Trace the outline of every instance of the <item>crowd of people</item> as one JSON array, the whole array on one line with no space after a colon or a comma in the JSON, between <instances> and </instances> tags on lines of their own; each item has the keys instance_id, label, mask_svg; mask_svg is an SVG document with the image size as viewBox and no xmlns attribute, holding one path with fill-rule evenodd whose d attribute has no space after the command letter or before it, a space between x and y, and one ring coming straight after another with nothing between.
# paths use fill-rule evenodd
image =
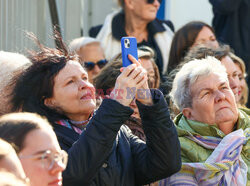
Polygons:
<instances>
[{"instance_id":1,"label":"crowd of people","mask_svg":"<svg viewBox=\"0 0 250 186\"><path fill-rule=\"evenodd\" d=\"M30 50L27 58L22 54L0 51L0 165L0 185L40 186L51 185L75 186L79 185L122 185L126 186L139 185L164 186L171 185L250 185L250 111L247 107L248 99L247 70L246 63L229 46L217 39L217 31L208 24L198 21L189 22L174 33L174 27L171 21L160 21L155 17L161 3L161 0L118 0L121 9L110 14L106 18L104 24L90 28L89 37L76 38L66 46L59 33L55 32L54 39L59 46L55 48L45 47L33 34L32 38L37 45L38 50ZM125 36L134 36L138 43L138 60L131 55L127 55L132 64L123 68L120 39ZM220 4L210 0L215 7Z\"/></svg>"}]
</instances>

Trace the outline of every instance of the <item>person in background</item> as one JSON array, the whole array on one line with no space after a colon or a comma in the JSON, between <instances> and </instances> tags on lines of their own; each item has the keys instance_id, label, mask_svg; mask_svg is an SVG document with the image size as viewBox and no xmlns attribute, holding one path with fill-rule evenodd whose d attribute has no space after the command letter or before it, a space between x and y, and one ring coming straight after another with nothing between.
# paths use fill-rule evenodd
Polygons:
<instances>
[{"instance_id":1,"label":"person in background","mask_svg":"<svg viewBox=\"0 0 250 186\"><path fill-rule=\"evenodd\" d=\"M140 62L142 66L147 72L148 80L148 84L150 88L158 89L160 86L160 75L159 70L156 64L155 59L156 58L155 53L153 49L147 46L142 46L138 48L138 58L140 59L139 63Z\"/></svg>"},{"instance_id":2,"label":"person in background","mask_svg":"<svg viewBox=\"0 0 250 186\"><path fill-rule=\"evenodd\" d=\"M48 48L40 44L40 51L34 51L31 56L32 66L19 76L16 77L16 84L11 95L12 95L13 111L25 111L34 112L47 117L53 127L62 149L67 150L69 159L66 170L63 173L63 186L82 185L144 185L169 176L179 171L181 163L180 160L180 148L176 130L172 121L169 116L167 105L164 100L162 93L156 89L149 90L148 85L147 72L133 56L128 56L133 64L125 68L121 69L122 72L116 80L115 87L108 98L104 99L98 110L94 112L96 106L95 97L95 90L92 84L88 80L88 74L80 64L77 56L72 56L68 51L60 35L56 34L55 38L60 47L57 49ZM129 106L133 99L136 99L145 132L147 139L146 143L141 140L132 134L130 129L123 123L132 115L133 111ZM143 97L138 95L138 90L145 90Z\"/></svg>"},{"instance_id":3,"label":"person in background","mask_svg":"<svg viewBox=\"0 0 250 186\"><path fill-rule=\"evenodd\" d=\"M200 44L206 45L215 48L217 48L219 45L216 39L216 37L213 28L207 24L203 22L199 21L193 21L186 24L177 31L174 36L171 46L168 65L168 71L167 69L168 74L178 66L183 60L188 51L193 47Z\"/></svg>"},{"instance_id":4,"label":"person in background","mask_svg":"<svg viewBox=\"0 0 250 186\"><path fill-rule=\"evenodd\" d=\"M29 182L27 181L25 181L17 177L13 174L4 170L0 170L0 185L3 186L30 186Z\"/></svg>"},{"instance_id":5,"label":"person in background","mask_svg":"<svg viewBox=\"0 0 250 186\"><path fill-rule=\"evenodd\" d=\"M110 94L111 90L115 87L115 82L117 78L121 73L120 69L122 66L122 58L121 54L119 54L113 58L103 69L98 76L95 77L94 82L94 86L96 87L97 93L98 94L103 97ZM151 88L155 89L159 88L160 81L160 77L158 69L154 61L154 53L152 49L148 47L144 46L138 48L138 54L139 62L141 63L142 67L146 69L147 71L149 88ZM142 140L146 142L146 137L144 131L142 127L142 123L138 108L136 102L135 98L129 105L134 111L133 113L125 123L132 131L133 134L137 136Z\"/></svg>"},{"instance_id":6,"label":"person in background","mask_svg":"<svg viewBox=\"0 0 250 186\"><path fill-rule=\"evenodd\" d=\"M28 183L30 181L27 179L20 161L13 147L7 142L0 138L0 174L1 176L3 172L7 172L13 175L13 177L14 177L24 183ZM10 179L9 181L11 181Z\"/></svg>"},{"instance_id":7,"label":"person in background","mask_svg":"<svg viewBox=\"0 0 250 186\"><path fill-rule=\"evenodd\" d=\"M208 56L206 58L189 61L183 65L175 77L170 95L176 105L181 112L174 120L176 125L181 146L182 167L181 171L169 178L161 181L162 185L248 185L250 178L250 154L249 152L250 142L249 138L250 134L250 109L241 110L237 108L235 97L229 85L227 71L220 61L213 57Z\"/></svg>"},{"instance_id":8,"label":"person in background","mask_svg":"<svg viewBox=\"0 0 250 186\"><path fill-rule=\"evenodd\" d=\"M6 87L6 86L10 81L13 76L18 73L20 73L26 69L31 63L29 59L23 55L18 53L14 53L10 52L0 51L0 98L0 104L1 102L0 109L0 115L2 115L9 112L10 107L11 106L7 104L8 100L8 94L9 94L11 90Z\"/></svg>"},{"instance_id":9,"label":"person in background","mask_svg":"<svg viewBox=\"0 0 250 186\"><path fill-rule=\"evenodd\" d=\"M229 53L229 54L231 58L234 62L238 71L238 73L240 84L239 89L238 98L237 102L240 107L246 107L247 101L248 103L248 98L249 90L245 79L247 75L246 73L246 69L244 61L240 58L234 54L233 53Z\"/></svg>"},{"instance_id":10,"label":"person in background","mask_svg":"<svg viewBox=\"0 0 250 186\"><path fill-rule=\"evenodd\" d=\"M250 29L249 25L250 19L250 0L240 0L236 1L232 0L209 0L213 8L213 12L214 16L212 21L212 25L215 30L216 36L220 42L230 45L234 50L236 55L243 59L244 63L245 62L247 74L250 74ZM248 88L250 85L250 79L248 76L247 80ZM250 107L250 103L248 103L247 107Z\"/></svg>"},{"instance_id":11,"label":"person in background","mask_svg":"<svg viewBox=\"0 0 250 186\"><path fill-rule=\"evenodd\" d=\"M119 5L121 6L121 10L113 12L107 16L103 25L92 28L89 32L90 36L95 37L99 40L104 48L105 52L105 56L109 59L121 52L121 48L120 43L121 38L127 36L134 36L137 40L138 46L146 45L152 48L156 53L156 63L159 69L160 75L164 74L167 70L170 47L173 36L174 27L171 21L164 21L156 19L156 15L161 3L161 0L118 0Z\"/></svg>"},{"instance_id":12,"label":"person in background","mask_svg":"<svg viewBox=\"0 0 250 186\"><path fill-rule=\"evenodd\" d=\"M238 97L239 93L240 81L239 79L237 67L230 56L230 51L231 53L230 47L227 45L222 45L216 49L214 48L201 45L198 46L193 48L187 53L187 54L184 59L184 63L195 59L202 59L208 56L212 56L221 61L222 65L225 66L228 76L229 84L235 96L235 101L239 100Z\"/></svg>"},{"instance_id":13,"label":"person in background","mask_svg":"<svg viewBox=\"0 0 250 186\"><path fill-rule=\"evenodd\" d=\"M107 61L105 58L104 52L99 41L94 38L88 37L82 37L80 38L74 39L69 45L69 47L70 51L75 53L78 54L80 61L81 65L87 70L89 79L90 82L93 83L93 78L99 73L102 68L106 65Z\"/></svg>"},{"instance_id":14,"label":"person in background","mask_svg":"<svg viewBox=\"0 0 250 186\"><path fill-rule=\"evenodd\" d=\"M13 145L20 160L23 168L26 175L30 181L30 185L33 186L62 185L62 172L65 168L67 163L67 153L64 151L62 151L59 145L55 134L51 127L47 121L36 114L28 113L13 113L1 116L0 118L0 137Z\"/></svg>"},{"instance_id":15,"label":"person in background","mask_svg":"<svg viewBox=\"0 0 250 186\"><path fill-rule=\"evenodd\" d=\"M120 69L122 66L122 58L121 54L118 54L117 56L112 59L102 71L94 80L94 85L97 89L97 93L101 91L98 90L103 90L103 96L105 92L105 94L109 94L108 92L113 89L115 85L115 81L120 74L121 74ZM143 68L147 70L149 88L153 88L155 89L159 88L160 82L160 76L157 65L155 64L154 55L154 51L150 48L146 46L142 46L138 48L138 55L139 61L141 64ZM134 111L132 115L129 117L127 121L125 121L125 125L129 127L133 134L145 142L146 142L146 137L145 133L143 129L142 121L140 116L138 107L136 103L136 102L135 98L130 104L130 108ZM148 184L151 186L157 185L158 186L157 182L153 183Z\"/></svg>"}]
</instances>

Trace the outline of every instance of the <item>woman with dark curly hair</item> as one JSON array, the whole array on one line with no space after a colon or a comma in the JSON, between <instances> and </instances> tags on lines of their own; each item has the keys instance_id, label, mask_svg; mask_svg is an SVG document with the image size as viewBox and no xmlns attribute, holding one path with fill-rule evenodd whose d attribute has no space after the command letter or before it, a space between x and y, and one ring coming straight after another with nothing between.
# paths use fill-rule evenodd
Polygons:
<instances>
[{"instance_id":1,"label":"woman with dark curly hair","mask_svg":"<svg viewBox=\"0 0 250 186\"><path fill-rule=\"evenodd\" d=\"M129 59L134 63L126 68L121 69L122 72L116 80L115 86L108 99L104 99L98 110L94 112L96 106L95 95L95 90L92 84L88 80L88 75L86 71L80 64L76 56L70 55L67 50L60 37L57 36L57 42L61 44L61 49L53 49L45 47L38 43L41 50L40 52L33 52L31 56L32 65L20 76L16 80L15 86L12 95L13 110L17 110L34 112L47 117L54 129L62 149L67 150L69 159L67 167L63 174L63 185L131 185L146 184L171 175L180 169L180 148L175 127L169 116L168 109L161 92L154 90L149 90L147 80L147 74L138 61L130 55ZM133 112L129 105L134 98L141 114L142 122L148 139L146 143L135 137L127 127L123 125ZM137 92L140 88L149 92L148 96L138 97Z\"/></svg>"}]
</instances>

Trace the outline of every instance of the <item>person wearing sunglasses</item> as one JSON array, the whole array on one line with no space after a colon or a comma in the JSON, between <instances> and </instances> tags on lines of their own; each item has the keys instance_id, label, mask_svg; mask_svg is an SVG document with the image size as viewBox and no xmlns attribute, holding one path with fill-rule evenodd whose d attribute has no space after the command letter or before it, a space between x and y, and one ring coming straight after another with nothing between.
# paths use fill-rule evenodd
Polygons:
<instances>
[{"instance_id":1,"label":"person wearing sunglasses","mask_svg":"<svg viewBox=\"0 0 250 186\"><path fill-rule=\"evenodd\" d=\"M174 34L174 27L171 21L162 20L158 20L156 17L157 12L161 4L162 0L118 0L119 5L121 6L121 10L113 12L106 17L104 24L93 27L89 30L89 35L92 37L96 37L101 43L104 48L106 58L109 60L114 56L121 52L120 41L121 37L130 36L136 37L138 46L145 45L152 48L156 53L156 63L159 69L160 74L162 80L162 75L166 72L168 64L168 60L171 42Z\"/></svg>"},{"instance_id":2,"label":"person wearing sunglasses","mask_svg":"<svg viewBox=\"0 0 250 186\"><path fill-rule=\"evenodd\" d=\"M66 168L67 160L67 153L61 149L58 142L55 134L51 126L47 121L36 114L30 113L12 113L0 117L0 138L1 138L12 144L20 160L26 175L30 181L30 186L46 186L50 185L57 186L62 185L62 171Z\"/></svg>"},{"instance_id":3,"label":"person wearing sunglasses","mask_svg":"<svg viewBox=\"0 0 250 186\"><path fill-rule=\"evenodd\" d=\"M104 52L99 41L94 38L88 37L80 37L82 38L77 38L72 41L69 45L70 51L73 52L77 53L79 56L81 65L86 69L88 74L89 80L92 84L93 83L93 79L107 63L107 60L105 59Z\"/></svg>"}]
</instances>

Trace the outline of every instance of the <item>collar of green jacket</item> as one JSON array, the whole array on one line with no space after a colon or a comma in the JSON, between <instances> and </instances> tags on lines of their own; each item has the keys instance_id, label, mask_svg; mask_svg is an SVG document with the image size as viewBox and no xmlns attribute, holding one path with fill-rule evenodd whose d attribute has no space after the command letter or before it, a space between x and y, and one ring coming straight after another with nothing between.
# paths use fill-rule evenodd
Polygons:
<instances>
[{"instance_id":1,"label":"collar of green jacket","mask_svg":"<svg viewBox=\"0 0 250 186\"><path fill-rule=\"evenodd\" d=\"M220 137L222 138L226 135L214 124L215 125L210 125L203 123L186 119L182 114L179 114L174 120L177 130L181 146L181 154L182 162L204 162L210 156L213 151L213 150L202 147L200 145L189 139L185 137L191 134L193 135L208 136ZM245 130L245 129L250 127L250 109L244 109L246 108L242 109L239 109L239 118L237 122L237 129L241 129ZM242 149L241 156L248 167L248 171L247 175L249 181L250 179L250 141L249 139L245 145L244 145Z\"/></svg>"},{"instance_id":2,"label":"collar of green jacket","mask_svg":"<svg viewBox=\"0 0 250 186\"><path fill-rule=\"evenodd\" d=\"M189 134L196 135L207 136L222 137L222 139L225 135L218 127L216 124L211 125L204 123L199 122L197 121L189 120L182 114L178 114L174 120L177 130L179 138L180 137L188 136ZM243 130L250 127L250 109L244 108L245 109L242 108L238 109L239 113L239 118L237 122L237 129L243 129Z\"/></svg>"}]
</instances>

